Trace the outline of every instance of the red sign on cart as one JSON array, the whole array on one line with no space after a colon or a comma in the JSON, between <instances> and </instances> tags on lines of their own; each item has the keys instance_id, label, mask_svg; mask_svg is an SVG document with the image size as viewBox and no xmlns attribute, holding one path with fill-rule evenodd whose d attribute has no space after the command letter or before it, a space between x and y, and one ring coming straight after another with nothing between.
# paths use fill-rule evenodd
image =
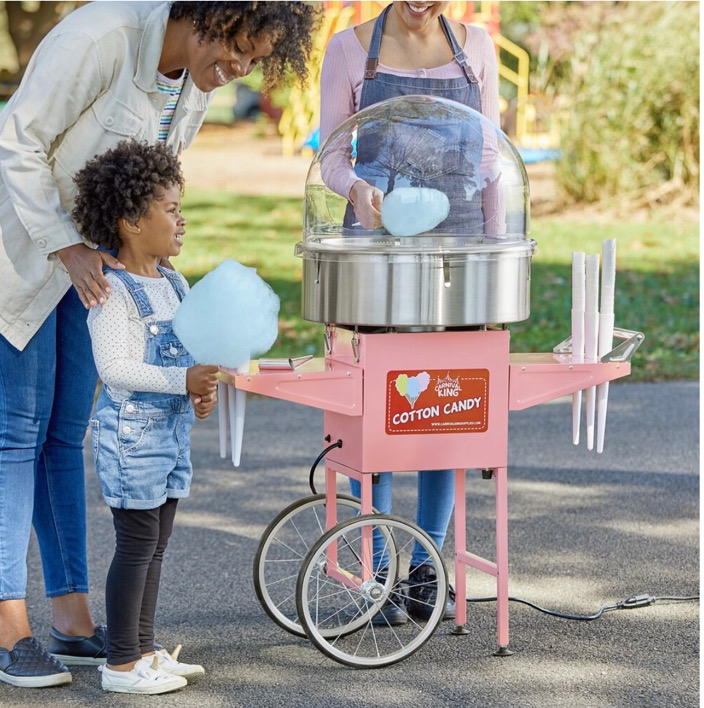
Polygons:
<instances>
[{"instance_id":1,"label":"red sign on cart","mask_svg":"<svg viewBox=\"0 0 704 708\"><path fill-rule=\"evenodd\" d=\"M488 407L489 371L485 369L455 370L425 370L423 371L391 371L387 373L386 414L386 434L479 433L485 432L488 428Z\"/></svg>"}]
</instances>

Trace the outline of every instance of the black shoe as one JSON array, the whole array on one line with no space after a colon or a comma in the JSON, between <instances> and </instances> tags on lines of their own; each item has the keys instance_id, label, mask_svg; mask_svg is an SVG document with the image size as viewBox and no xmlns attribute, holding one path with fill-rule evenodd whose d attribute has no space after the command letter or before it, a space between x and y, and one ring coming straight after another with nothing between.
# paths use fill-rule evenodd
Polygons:
<instances>
[{"instance_id":1,"label":"black shoe","mask_svg":"<svg viewBox=\"0 0 704 708\"><path fill-rule=\"evenodd\" d=\"M73 680L68 668L49 653L35 637L27 637L17 641L11 651L0 647L0 681L19 687L38 688L53 686L69 683Z\"/></svg>"},{"instance_id":2,"label":"black shoe","mask_svg":"<svg viewBox=\"0 0 704 708\"><path fill-rule=\"evenodd\" d=\"M433 612L437 599L437 578L435 568L427 563L409 568L408 593L408 612L412 617L422 620L428 620ZM456 608L454 600L451 595L447 601L442 619L454 619L456 615Z\"/></svg>"},{"instance_id":3,"label":"black shoe","mask_svg":"<svg viewBox=\"0 0 704 708\"><path fill-rule=\"evenodd\" d=\"M107 629L105 625L99 625L96 629L94 634L90 637L74 636L65 635L52 627L50 631L49 651L59 660L68 665L100 665L106 663L107 651Z\"/></svg>"},{"instance_id":4,"label":"black shoe","mask_svg":"<svg viewBox=\"0 0 704 708\"><path fill-rule=\"evenodd\" d=\"M386 602L382 608L372 619L372 625L376 627L401 626L408 622L407 601L405 594L405 590L400 582L397 582L392 589ZM376 579L379 583L386 584L386 576L382 574L377 574Z\"/></svg>"}]
</instances>

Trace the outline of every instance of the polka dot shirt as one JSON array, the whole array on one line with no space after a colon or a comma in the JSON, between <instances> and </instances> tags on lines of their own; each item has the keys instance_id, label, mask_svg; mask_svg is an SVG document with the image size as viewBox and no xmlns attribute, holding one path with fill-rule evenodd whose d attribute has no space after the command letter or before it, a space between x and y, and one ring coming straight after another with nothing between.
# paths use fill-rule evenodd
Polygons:
<instances>
[{"instance_id":1,"label":"polka dot shirt","mask_svg":"<svg viewBox=\"0 0 704 708\"><path fill-rule=\"evenodd\" d=\"M162 367L145 363L145 327L133 299L120 279L108 271L107 276L113 290L105 305L92 308L88 315L88 327L90 332L94 357L99 376L113 398L125 398L133 391L144 391L173 394L186 394L186 367ZM152 278L131 274L135 281L144 286L153 310L153 318L159 320L171 320L179 303L178 296L166 277ZM189 284L180 276L187 292Z\"/></svg>"}]
</instances>

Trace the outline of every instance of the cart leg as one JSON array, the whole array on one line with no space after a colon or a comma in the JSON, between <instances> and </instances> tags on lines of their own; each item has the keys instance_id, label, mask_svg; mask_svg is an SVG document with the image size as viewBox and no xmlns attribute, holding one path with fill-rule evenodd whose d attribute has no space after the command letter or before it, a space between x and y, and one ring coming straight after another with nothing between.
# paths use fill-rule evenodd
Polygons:
<instances>
[{"instance_id":1,"label":"cart leg","mask_svg":"<svg viewBox=\"0 0 704 708\"><path fill-rule=\"evenodd\" d=\"M507 507L507 468L496 468L494 472L496 487L495 491L496 503L496 544L497 578L497 620L498 648L494 656L508 656L513 653L508 648L509 641L508 592L508 530Z\"/></svg>"},{"instance_id":2,"label":"cart leg","mask_svg":"<svg viewBox=\"0 0 704 708\"><path fill-rule=\"evenodd\" d=\"M466 600L466 565L460 560L460 553L464 553L467 547L466 538L466 471L462 469L455 469L455 476L455 590L456 616L455 627L450 631L455 635L467 635L469 631L466 622L467 605Z\"/></svg>"},{"instance_id":3,"label":"cart leg","mask_svg":"<svg viewBox=\"0 0 704 708\"><path fill-rule=\"evenodd\" d=\"M325 483L326 505L326 530L330 530L337 524L336 491L336 485L337 481L335 469L326 460L325 469Z\"/></svg>"}]
</instances>

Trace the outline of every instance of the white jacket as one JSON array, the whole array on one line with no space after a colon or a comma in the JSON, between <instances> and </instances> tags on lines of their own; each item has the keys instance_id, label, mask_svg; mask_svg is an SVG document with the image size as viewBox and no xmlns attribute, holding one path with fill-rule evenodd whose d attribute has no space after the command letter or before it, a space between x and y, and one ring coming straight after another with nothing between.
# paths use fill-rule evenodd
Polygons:
<instances>
[{"instance_id":1,"label":"white jacket","mask_svg":"<svg viewBox=\"0 0 704 708\"><path fill-rule=\"evenodd\" d=\"M167 96L157 91L156 80L170 2L94 2L77 9L54 28L39 45L14 96L0 113L0 332L15 348L23 349L72 284L55 251L82 241L70 216L76 193L73 177L90 159L128 138L155 143L158 138L159 118ZM189 77L182 90L167 141L179 153L191 143L203 121L211 95L198 90Z\"/></svg>"}]
</instances>

